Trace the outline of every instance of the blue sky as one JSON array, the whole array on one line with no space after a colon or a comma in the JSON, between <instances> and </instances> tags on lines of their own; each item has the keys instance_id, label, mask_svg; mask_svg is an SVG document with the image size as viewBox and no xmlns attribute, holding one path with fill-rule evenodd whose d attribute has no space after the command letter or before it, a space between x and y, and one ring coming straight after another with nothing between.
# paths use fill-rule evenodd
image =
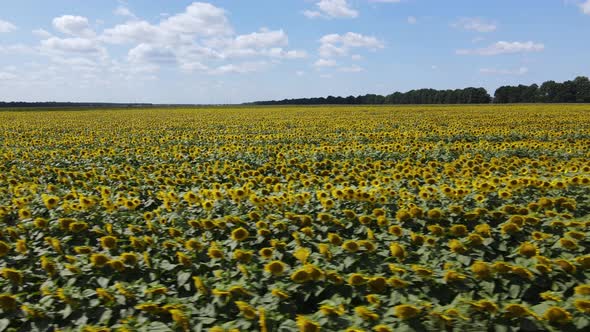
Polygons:
<instances>
[{"instance_id":1,"label":"blue sky","mask_svg":"<svg viewBox=\"0 0 590 332\"><path fill-rule=\"evenodd\" d=\"M590 0L226 0L197 2L180 0L54 0L50 1L6 0L0 3L0 101L87 101L177 103L236 103L259 100L336 95L383 94L425 87L441 89L483 85L491 94L500 85L541 83L546 80L560 81L590 75L590 45L587 41L590 30Z\"/></svg>"}]
</instances>

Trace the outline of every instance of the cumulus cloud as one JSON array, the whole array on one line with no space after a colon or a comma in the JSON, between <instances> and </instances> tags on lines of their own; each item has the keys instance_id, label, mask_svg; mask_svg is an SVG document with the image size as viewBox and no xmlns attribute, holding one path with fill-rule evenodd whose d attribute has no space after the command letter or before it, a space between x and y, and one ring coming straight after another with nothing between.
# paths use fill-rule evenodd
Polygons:
<instances>
[{"instance_id":1,"label":"cumulus cloud","mask_svg":"<svg viewBox=\"0 0 590 332\"><path fill-rule=\"evenodd\" d=\"M17 27L13 24L10 22L3 20L0 19L0 33L6 33L11 32L17 29Z\"/></svg>"},{"instance_id":2,"label":"cumulus cloud","mask_svg":"<svg viewBox=\"0 0 590 332\"><path fill-rule=\"evenodd\" d=\"M342 72L351 73L356 73L361 72L365 69L360 66L356 65L351 65L353 66L347 66L338 68L338 71Z\"/></svg>"},{"instance_id":3,"label":"cumulus cloud","mask_svg":"<svg viewBox=\"0 0 590 332\"><path fill-rule=\"evenodd\" d=\"M468 30L484 33L496 31L497 27L496 23L490 22L482 18L477 17L475 18L461 18L456 22L452 24L453 27Z\"/></svg>"},{"instance_id":4,"label":"cumulus cloud","mask_svg":"<svg viewBox=\"0 0 590 332\"><path fill-rule=\"evenodd\" d=\"M36 29L31 32L36 36L42 38L48 38L52 36L52 34L47 31L43 29Z\"/></svg>"},{"instance_id":5,"label":"cumulus cloud","mask_svg":"<svg viewBox=\"0 0 590 332\"><path fill-rule=\"evenodd\" d=\"M314 64L314 66L319 68L324 67L333 67L337 65L336 61L331 59L318 59Z\"/></svg>"},{"instance_id":6,"label":"cumulus cloud","mask_svg":"<svg viewBox=\"0 0 590 332\"><path fill-rule=\"evenodd\" d=\"M520 68L512 70L506 69L486 68L482 68L480 69L480 73L484 74L503 75L523 75L527 73L529 71L527 67L520 67Z\"/></svg>"},{"instance_id":7,"label":"cumulus cloud","mask_svg":"<svg viewBox=\"0 0 590 332\"><path fill-rule=\"evenodd\" d=\"M319 0L315 5L317 8L317 10L305 10L303 13L306 17L311 18L317 18L321 17L328 18L355 18L359 16L358 11L354 10L351 6L347 0Z\"/></svg>"},{"instance_id":8,"label":"cumulus cloud","mask_svg":"<svg viewBox=\"0 0 590 332\"><path fill-rule=\"evenodd\" d=\"M41 49L50 53L78 53L94 55L100 55L106 53L106 51L99 43L94 40L83 38L76 37L72 38L63 38L51 37L42 41L41 42Z\"/></svg>"},{"instance_id":9,"label":"cumulus cloud","mask_svg":"<svg viewBox=\"0 0 590 332\"><path fill-rule=\"evenodd\" d=\"M590 15L590 0L586 0L586 1L582 3L579 5L581 10L584 14Z\"/></svg>"},{"instance_id":10,"label":"cumulus cloud","mask_svg":"<svg viewBox=\"0 0 590 332\"><path fill-rule=\"evenodd\" d=\"M137 63L150 63L158 65L177 63L183 71L206 71L213 74L234 73L245 73L265 66L252 66L258 61L247 61L239 65L226 67L219 65L213 69L205 63L210 60L219 61L227 61L232 59L262 57L271 58L276 60L305 58L307 53L300 50L288 50L288 36L282 29L274 30L265 29L255 32L236 35L226 15L225 10L206 3L195 2L187 7L185 11L179 14L168 16L155 25L144 20L135 19L105 30L99 39L106 43L115 44L136 44L135 48L129 51L128 59ZM159 48L164 54L156 52Z\"/></svg>"},{"instance_id":11,"label":"cumulus cloud","mask_svg":"<svg viewBox=\"0 0 590 332\"><path fill-rule=\"evenodd\" d=\"M225 10L208 3L194 2L186 8L185 12L171 16L160 23L160 27L165 30L173 33L186 34L193 36L213 36L222 34L225 35L231 34L233 31L225 14Z\"/></svg>"},{"instance_id":12,"label":"cumulus cloud","mask_svg":"<svg viewBox=\"0 0 590 332\"><path fill-rule=\"evenodd\" d=\"M10 45L0 45L0 53L9 54L28 54L33 53L35 52L34 48L24 44L12 44Z\"/></svg>"},{"instance_id":13,"label":"cumulus cloud","mask_svg":"<svg viewBox=\"0 0 590 332\"><path fill-rule=\"evenodd\" d=\"M90 27L88 19L86 17L69 15L62 15L64 16L57 17L53 19L53 24L54 28L58 31L72 36L90 38L95 36L95 33Z\"/></svg>"},{"instance_id":14,"label":"cumulus cloud","mask_svg":"<svg viewBox=\"0 0 590 332\"><path fill-rule=\"evenodd\" d=\"M165 32L161 30L158 26L155 26L145 21L133 21L118 25L112 28L106 29L100 37L101 40L107 43L118 44L132 43L155 42L159 41L166 42Z\"/></svg>"},{"instance_id":15,"label":"cumulus cloud","mask_svg":"<svg viewBox=\"0 0 590 332\"><path fill-rule=\"evenodd\" d=\"M0 81L4 81L16 79L18 77L15 74L7 72L0 72Z\"/></svg>"},{"instance_id":16,"label":"cumulus cloud","mask_svg":"<svg viewBox=\"0 0 590 332\"><path fill-rule=\"evenodd\" d=\"M151 44L146 44L142 43L132 49L128 53L128 58L130 62L135 63L143 63L166 64L175 64L177 61L176 54L172 48L168 47L155 46Z\"/></svg>"},{"instance_id":17,"label":"cumulus cloud","mask_svg":"<svg viewBox=\"0 0 590 332\"><path fill-rule=\"evenodd\" d=\"M217 75L222 74L228 74L232 73L237 74L241 74L253 72L258 71L267 66L269 64L264 61L259 61L255 62L246 62L235 64L228 64L216 67L208 72L211 74Z\"/></svg>"},{"instance_id":18,"label":"cumulus cloud","mask_svg":"<svg viewBox=\"0 0 590 332\"><path fill-rule=\"evenodd\" d=\"M127 17L132 19L136 19L137 18L135 14L129 9L128 8L123 6L118 6L113 13L118 16Z\"/></svg>"},{"instance_id":19,"label":"cumulus cloud","mask_svg":"<svg viewBox=\"0 0 590 332\"><path fill-rule=\"evenodd\" d=\"M531 41L523 42L515 42L499 41L495 43L484 48L474 49L461 49L456 51L457 54L462 55L474 55L491 56L505 54L525 53L532 52L539 52L544 50L545 46L541 43L536 43Z\"/></svg>"},{"instance_id":20,"label":"cumulus cloud","mask_svg":"<svg viewBox=\"0 0 590 332\"><path fill-rule=\"evenodd\" d=\"M326 58L336 56L347 56L351 48L365 48L371 50L375 50L384 48L384 43L375 37L371 36L367 36L357 33L350 32L341 35L339 34L332 34L324 35L320 40L320 44L319 52L320 56Z\"/></svg>"}]
</instances>

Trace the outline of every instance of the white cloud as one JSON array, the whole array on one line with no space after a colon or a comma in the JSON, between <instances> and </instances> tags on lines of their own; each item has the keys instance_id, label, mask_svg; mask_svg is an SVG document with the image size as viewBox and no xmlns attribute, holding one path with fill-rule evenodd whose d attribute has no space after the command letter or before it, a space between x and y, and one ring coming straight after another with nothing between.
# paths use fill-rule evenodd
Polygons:
<instances>
[{"instance_id":1,"label":"white cloud","mask_svg":"<svg viewBox=\"0 0 590 332\"><path fill-rule=\"evenodd\" d=\"M198 62L189 62L181 64L181 69L187 72L201 71L205 71L209 69L208 66L207 66L202 63L197 61Z\"/></svg>"},{"instance_id":2,"label":"white cloud","mask_svg":"<svg viewBox=\"0 0 590 332\"><path fill-rule=\"evenodd\" d=\"M311 18L316 18L320 17L329 18L355 18L359 16L358 11L354 10L348 2L347 0L320 0L315 4L318 10L305 10L303 13L306 17Z\"/></svg>"},{"instance_id":3,"label":"white cloud","mask_svg":"<svg viewBox=\"0 0 590 332\"><path fill-rule=\"evenodd\" d=\"M108 43L118 44L142 42L166 41L163 31L157 26L155 26L145 21L133 21L113 27L104 31L100 39Z\"/></svg>"},{"instance_id":4,"label":"white cloud","mask_svg":"<svg viewBox=\"0 0 590 332\"><path fill-rule=\"evenodd\" d=\"M234 46L238 48L267 48L276 45L288 45L288 38L283 30L277 30L275 31L265 31L250 33L252 34L241 35L235 38Z\"/></svg>"},{"instance_id":5,"label":"white cloud","mask_svg":"<svg viewBox=\"0 0 590 332\"><path fill-rule=\"evenodd\" d=\"M64 16L53 18L53 24L54 28L62 33L78 37L84 37L89 38L95 36L95 32L90 28L88 19L86 17L69 15L62 15Z\"/></svg>"},{"instance_id":6,"label":"white cloud","mask_svg":"<svg viewBox=\"0 0 590 332\"><path fill-rule=\"evenodd\" d=\"M18 76L12 73L4 72L0 72L0 81L4 81L16 79L17 77Z\"/></svg>"},{"instance_id":7,"label":"white cloud","mask_svg":"<svg viewBox=\"0 0 590 332\"><path fill-rule=\"evenodd\" d=\"M155 46L151 44L144 44L142 43L132 49L128 52L128 60L133 63L138 63L169 64L173 64L177 63L177 59L175 53L173 49L169 47L165 47Z\"/></svg>"},{"instance_id":8,"label":"white cloud","mask_svg":"<svg viewBox=\"0 0 590 332\"><path fill-rule=\"evenodd\" d=\"M106 50L95 40L77 37L71 38L63 38L51 37L41 41L41 49L42 53L50 55L53 54L66 54L70 53L102 56L106 55Z\"/></svg>"},{"instance_id":9,"label":"white cloud","mask_svg":"<svg viewBox=\"0 0 590 332\"><path fill-rule=\"evenodd\" d=\"M351 59L355 61L358 61L363 59L363 57L361 55L355 54L351 56Z\"/></svg>"},{"instance_id":10,"label":"white cloud","mask_svg":"<svg viewBox=\"0 0 590 332\"><path fill-rule=\"evenodd\" d=\"M52 34L47 31L43 29L36 29L31 32L36 36L42 38L48 38L52 36Z\"/></svg>"},{"instance_id":11,"label":"white cloud","mask_svg":"<svg viewBox=\"0 0 590 332\"><path fill-rule=\"evenodd\" d=\"M384 48L384 43L375 37L371 36L367 36L357 33L349 32L343 35L333 34L324 35L320 40L321 46L320 44L319 52L320 56L325 58L330 57L347 55L350 49L355 48L365 48L371 50L375 50Z\"/></svg>"},{"instance_id":12,"label":"white cloud","mask_svg":"<svg viewBox=\"0 0 590 332\"><path fill-rule=\"evenodd\" d=\"M338 68L338 71L342 72L351 73L356 73L364 71L364 68L361 67L357 65L353 65L351 66Z\"/></svg>"},{"instance_id":13,"label":"white cloud","mask_svg":"<svg viewBox=\"0 0 590 332\"><path fill-rule=\"evenodd\" d=\"M520 67L520 68L513 70L504 69L488 68L482 68L480 69L480 73L485 74L506 75L523 75L527 73L529 71L527 67Z\"/></svg>"},{"instance_id":14,"label":"white cloud","mask_svg":"<svg viewBox=\"0 0 590 332\"><path fill-rule=\"evenodd\" d=\"M496 31L497 27L496 23L489 22L481 18L475 17L477 18L463 18L459 19L456 23L452 24L453 27L459 28L467 30L475 31L483 33Z\"/></svg>"},{"instance_id":15,"label":"white cloud","mask_svg":"<svg viewBox=\"0 0 590 332\"><path fill-rule=\"evenodd\" d=\"M198 37L226 36L232 34L233 30L225 14L224 10L207 3L195 2L188 6L184 12L164 18L159 24L152 24L144 20L134 20L105 30L100 38L107 43L119 44L130 43L144 43L149 42L169 45L189 42Z\"/></svg>"},{"instance_id":16,"label":"white cloud","mask_svg":"<svg viewBox=\"0 0 590 332\"><path fill-rule=\"evenodd\" d=\"M513 42L499 41L485 48L473 49L461 49L456 51L457 54L462 55L475 55L490 56L504 54L524 53L529 52L539 52L544 50L545 46L541 43L536 43L531 41L523 42Z\"/></svg>"},{"instance_id":17,"label":"white cloud","mask_svg":"<svg viewBox=\"0 0 590 332\"><path fill-rule=\"evenodd\" d=\"M408 24L416 24L417 22L417 18L413 16L409 16L407 19Z\"/></svg>"},{"instance_id":18,"label":"white cloud","mask_svg":"<svg viewBox=\"0 0 590 332\"><path fill-rule=\"evenodd\" d=\"M11 32L17 29L17 27L13 24L11 22L5 21L0 19L0 33L6 33Z\"/></svg>"},{"instance_id":19,"label":"white cloud","mask_svg":"<svg viewBox=\"0 0 590 332\"><path fill-rule=\"evenodd\" d=\"M35 52L35 49L27 45L23 44L14 44L5 46L0 45L0 53L9 54L29 54Z\"/></svg>"},{"instance_id":20,"label":"white cloud","mask_svg":"<svg viewBox=\"0 0 590 332\"><path fill-rule=\"evenodd\" d=\"M586 1L582 3L579 5L581 10L584 14L586 14L590 15L590 0L586 0Z\"/></svg>"},{"instance_id":21,"label":"white cloud","mask_svg":"<svg viewBox=\"0 0 590 332\"><path fill-rule=\"evenodd\" d=\"M312 19L314 18L318 18L322 17L322 13L318 12L320 11L304 10L303 13L303 15L307 17Z\"/></svg>"},{"instance_id":22,"label":"white cloud","mask_svg":"<svg viewBox=\"0 0 590 332\"><path fill-rule=\"evenodd\" d=\"M299 50L294 50L286 51L281 48L272 48L262 53L264 55L271 57L285 59L300 59L308 57L307 52Z\"/></svg>"},{"instance_id":23,"label":"white cloud","mask_svg":"<svg viewBox=\"0 0 590 332\"><path fill-rule=\"evenodd\" d=\"M187 34L193 36L208 36L227 35L232 33L233 31L223 9L215 6L208 3L194 2L186 8L185 12L168 17L160 23L160 27L166 31L181 34Z\"/></svg>"},{"instance_id":24,"label":"white cloud","mask_svg":"<svg viewBox=\"0 0 590 332\"><path fill-rule=\"evenodd\" d=\"M118 16L127 17L132 19L136 19L137 18L135 14L128 9L129 8L122 6L120 6L116 8L116 9L113 13Z\"/></svg>"},{"instance_id":25,"label":"white cloud","mask_svg":"<svg viewBox=\"0 0 590 332\"><path fill-rule=\"evenodd\" d=\"M305 75L305 72L303 71L296 71L295 74L300 77Z\"/></svg>"},{"instance_id":26,"label":"white cloud","mask_svg":"<svg viewBox=\"0 0 590 332\"><path fill-rule=\"evenodd\" d=\"M333 67L337 65L336 61L335 61L331 59L318 59L314 64L314 66L319 68L322 67Z\"/></svg>"},{"instance_id":27,"label":"white cloud","mask_svg":"<svg viewBox=\"0 0 590 332\"><path fill-rule=\"evenodd\" d=\"M228 64L220 66L208 72L214 75L233 73L241 74L253 72L258 71L264 68L268 65L267 62L261 61L256 62L247 62L236 64Z\"/></svg>"}]
</instances>

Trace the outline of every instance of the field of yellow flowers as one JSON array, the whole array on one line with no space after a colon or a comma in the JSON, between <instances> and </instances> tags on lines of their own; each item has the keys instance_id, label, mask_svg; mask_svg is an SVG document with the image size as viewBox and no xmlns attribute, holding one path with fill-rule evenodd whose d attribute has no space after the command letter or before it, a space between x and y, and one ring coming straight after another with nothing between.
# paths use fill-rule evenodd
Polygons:
<instances>
[{"instance_id":1,"label":"field of yellow flowers","mask_svg":"<svg viewBox=\"0 0 590 332\"><path fill-rule=\"evenodd\" d=\"M586 105L506 106L333 107L150 109L0 112L0 331L368 331L439 331L582 330L590 326L590 106Z\"/></svg>"}]
</instances>

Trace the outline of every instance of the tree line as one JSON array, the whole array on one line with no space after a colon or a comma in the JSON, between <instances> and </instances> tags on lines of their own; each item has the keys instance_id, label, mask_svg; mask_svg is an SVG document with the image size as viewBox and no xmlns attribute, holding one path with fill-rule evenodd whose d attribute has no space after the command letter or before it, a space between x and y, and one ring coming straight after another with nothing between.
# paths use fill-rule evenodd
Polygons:
<instances>
[{"instance_id":1,"label":"tree line","mask_svg":"<svg viewBox=\"0 0 590 332\"><path fill-rule=\"evenodd\" d=\"M574 79L560 83L553 81L546 81L540 86L533 84L529 86L524 85L512 86L501 86L495 91L494 100L495 103L583 103L590 103L590 81L587 77L579 76Z\"/></svg>"},{"instance_id":2,"label":"tree line","mask_svg":"<svg viewBox=\"0 0 590 332\"><path fill-rule=\"evenodd\" d=\"M495 92L493 97L483 88L468 87L464 89L446 90L424 89L411 90L406 92L395 92L386 96L374 94L369 94L356 96L338 97L333 96L313 98L301 98L253 102L248 104L261 105L311 105L334 104L338 105L383 104L477 104L500 103L590 103L590 80L586 77L580 76L571 81L560 83L553 81L544 82L539 88L538 84L511 86L501 86Z\"/></svg>"}]
</instances>

